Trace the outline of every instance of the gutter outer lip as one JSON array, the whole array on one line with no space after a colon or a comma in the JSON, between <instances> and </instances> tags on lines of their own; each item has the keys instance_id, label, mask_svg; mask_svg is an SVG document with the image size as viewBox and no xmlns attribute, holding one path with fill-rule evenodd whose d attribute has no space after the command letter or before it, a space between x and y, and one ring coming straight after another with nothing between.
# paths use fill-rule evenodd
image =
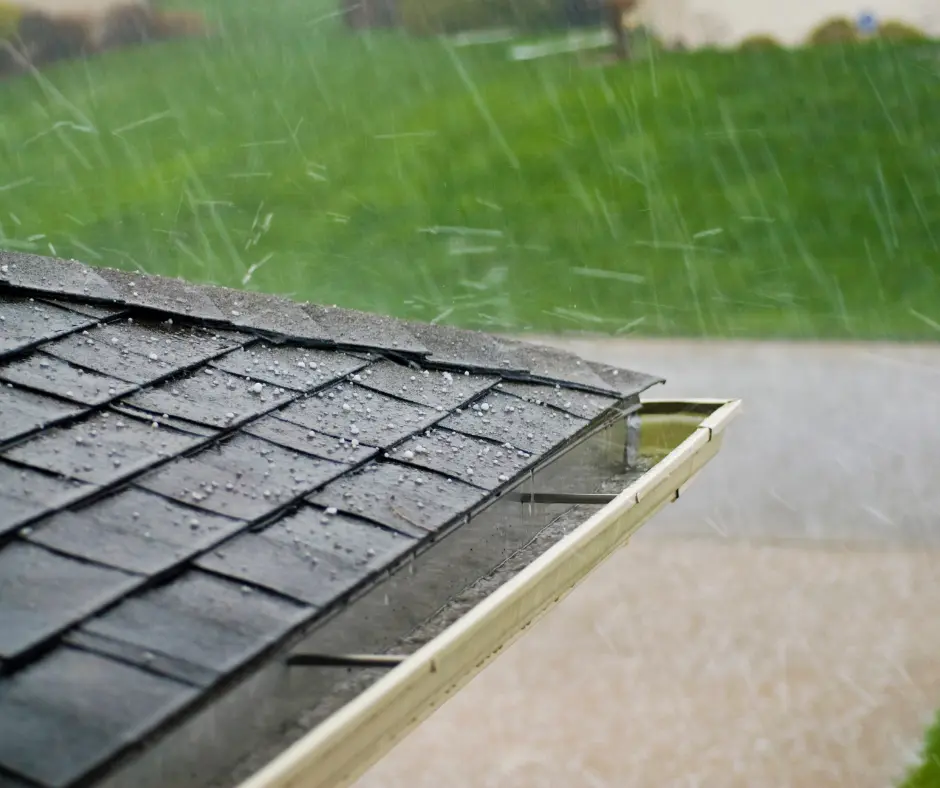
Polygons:
<instances>
[{"instance_id":1,"label":"gutter outer lip","mask_svg":"<svg viewBox=\"0 0 940 788\"><path fill-rule=\"evenodd\" d=\"M245 781L238 788L344 788L361 776L400 740L573 589L663 506L677 499L703 467L719 452L726 426L741 412L740 399L644 399L643 406L656 413L702 413L703 419L686 439L609 503L449 627Z\"/></svg>"}]
</instances>

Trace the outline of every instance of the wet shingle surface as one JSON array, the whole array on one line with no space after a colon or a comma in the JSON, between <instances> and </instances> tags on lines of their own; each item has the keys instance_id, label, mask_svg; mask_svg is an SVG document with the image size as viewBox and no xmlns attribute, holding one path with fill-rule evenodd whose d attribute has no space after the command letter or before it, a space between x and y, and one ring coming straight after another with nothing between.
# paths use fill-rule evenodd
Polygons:
<instances>
[{"instance_id":1,"label":"wet shingle surface","mask_svg":"<svg viewBox=\"0 0 940 788\"><path fill-rule=\"evenodd\" d=\"M609 419L657 379L486 335L236 291L22 255L0 253L0 784L68 788L88 781L179 710L265 658L302 628L311 628L353 592L398 566L437 533L452 528L589 425Z\"/></svg>"},{"instance_id":2,"label":"wet shingle surface","mask_svg":"<svg viewBox=\"0 0 940 788\"><path fill-rule=\"evenodd\" d=\"M103 616L88 621L77 633L77 640L87 647L101 650L150 670L158 669L183 682L207 685L238 668L259 651L289 632L310 613L303 606L260 591L250 592L239 584L192 569L168 584L131 597Z\"/></svg>"},{"instance_id":3,"label":"wet shingle surface","mask_svg":"<svg viewBox=\"0 0 940 788\"><path fill-rule=\"evenodd\" d=\"M311 497L312 503L362 517L404 534L419 537L436 531L484 500L485 492L466 484L422 469L392 463L383 462L368 465L360 472L342 477Z\"/></svg>"},{"instance_id":4,"label":"wet shingle surface","mask_svg":"<svg viewBox=\"0 0 940 788\"><path fill-rule=\"evenodd\" d=\"M447 417L441 422L441 426L470 435L485 438L524 451L542 455L588 425L588 421L534 402L530 402L499 392L492 392L470 407Z\"/></svg>"},{"instance_id":5,"label":"wet shingle surface","mask_svg":"<svg viewBox=\"0 0 940 788\"><path fill-rule=\"evenodd\" d=\"M82 331L43 345L43 351L52 356L73 364L83 369L109 375L132 384L145 384L166 377L171 371L170 367L146 356L128 349L127 345L109 341L101 335L101 331Z\"/></svg>"},{"instance_id":6,"label":"wet shingle surface","mask_svg":"<svg viewBox=\"0 0 940 788\"><path fill-rule=\"evenodd\" d=\"M74 365L53 356L37 352L24 359L0 366L0 380L5 381L85 405L99 405L130 392L135 388L133 384Z\"/></svg>"},{"instance_id":7,"label":"wet shingle surface","mask_svg":"<svg viewBox=\"0 0 940 788\"><path fill-rule=\"evenodd\" d=\"M107 307L86 302L70 301L64 301L52 298L47 298L42 300L59 307L99 320L103 320L123 316L126 312L125 307Z\"/></svg>"},{"instance_id":8,"label":"wet shingle surface","mask_svg":"<svg viewBox=\"0 0 940 788\"><path fill-rule=\"evenodd\" d=\"M525 372L525 368L514 364L509 354L505 353L498 339L491 335L445 326L409 323L409 330L427 346L430 352L429 360L452 367L467 370L491 370L499 374L520 373Z\"/></svg>"},{"instance_id":9,"label":"wet shingle surface","mask_svg":"<svg viewBox=\"0 0 940 788\"><path fill-rule=\"evenodd\" d=\"M227 354L215 360L213 366L224 371L253 380L303 392L321 388L368 365L368 361L335 351L325 351L286 345L272 345L268 343L259 343Z\"/></svg>"},{"instance_id":10,"label":"wet shingle surface","mask_svg":"<svg viewBox=\"0 0 940 788\"><path fill-rule=\"evenodd\" d=\"M172 372L184 366L207 360L222 352L236 348L250 340L250 336L234 332L208 329L183 323L169 319L158 323L130 318L122 321L105 324L95 335L99 340L141 356L163 368Z\"/></svg>"},{"instance_id":11,"label":"wet shingle surface","mask_svg":"<svg viewBox=\"0 0 940 788\"><path fill-rule=\"evenodd\" d=\"M285 448L309 455L352 465L364 462L378 452L377 448L363 444L357 440L329 435L281 419L273 414L253 421L243 429L246 433L266 440Z\"/></svg>"},{"instance_id":12,"label":"wet shingle surface","mask_svg":"<svg viewBox=\"0 0 940 788\"><path fill-rule=\"evenodd\" d=\"M5 283L14 288L50 293L57 297L65 295L77 297L81 301L103 299L110 300L119 298L118 294L94 269L74 260L53 259L35 255L18 254L0 251L0 283Z\"/></svg>"},{"instance_id":13,"label":"wet shingle surface","mask_svg":"<svg viewBox=\"0 0 940 788\"><path fill-rule=\"evenodd\" d=\"M141 487L206 511L247 520L255 520L268 515L348 470L349 466L315 457L299 454L254 436L241 434L219 445L212 446L189 458L180 458L141 478L138 483Z\"/></svg>"},{"instance_id":14,"label":"wet shingle surface","mask_svg":"<svg viewBox=\"0 0 940 788\"><path fill-rule=\"evenodd\" d=\"M328 330L330 338L337 344L372 348L382 348L392 353L408 353L420 356L428 352L426 347L407 327L405 323L394 318L351 310L313 304L303 304L303 311Z\"/></svg>"},{"instance_id":15,"label":"wet shingle surface","mask_svg":"<svg viewBox=\"0 0 940 788\"><path fill-rule=\"evenodd\" d=\"M243 521L206 513L140 489L130 488L79 509L60 512L29 532L30 541L47 546L59 552L124 570L148 575L160 572L222 541L245 527Z\"/></svg>"},{"instance_id":16,"label":"wet shingle surface","mask_svg":"<svg viewBox=\"0 0 940 788\"><path fill-rule=\"evenodd\" d=\"M534 459L531 454L496 443L445 429L432 429L420 435L412 437L390 452L390 457L396 461L435 471L487 490L495 490L533 464Z\"/></svg>"},{"instance_id":17,"label":"wet shingle surface","mask_svg":"<svg viewBox=\"0 0 940 788\"><path fill-rule=\"evenodd\" d=\"M149 388L127 397L124 401L129 405L158 414L164 414L214 427L225 427L263 413L291 400L296 394L279 387L258 382L254 383L222 371L205 367L155 387Z\"/></svg>"},{"instance_id":18,"label":"wet shingle surface","mask_svg":"<svg viewBox=\"0 0 940 788\"><path fill-rule=\"evenodd\" d=\"M232 541L224 550L209 554L198 562L200 566L243 582L268 589L315 607L321 607L360 583L364 573L386 565L415 545L415 540L389 531L384 531L365 521L331 510L305 505L295 514L259 532L248 533Z\"/></svg>"},{"instance_id":19,"label":"wet shingle surface","mask_svg":"<svg viewBox=\"0 0 940 788\"><path fill-rule=\"evenodd\" d=\"M125 573L64 557L37 546L13 542L0 551L0 659L13 659L26 650L39 644L50 635L78 622L137 585L139 579Z\"/></svg>"},{"instance_id":20,"label":"wet shingle surface","mask_svg":"<svg viewBox=\"0 0 940 788\"><path fill-rule=\"evenodd\" d=\"M391 445L410 435L431 425L444 415L444 409L421 406L374 391L354 383L342 383L324 392L292 403L275 414L279 418L332 436L383 448Z\"/></svg>"},{"instance_id":21,"label":"wet shingle surface","mask_svg":"<svg viewBox=\"0 0 940 788\"><path fill-rule=\"evenodd\" d=\"M8 383L0 385L0 444L55 422L82 413L82 409L72 403L47 396Z\"/></svg>"},{"instance_id":22,"label":"wet shingle surface","mask_svg":"<svg viewBox=\"0 0 940 788\"><path fill-rule=\"evenodd\" d=\"M197 436L167 427L154 428L150 423L115 412L102 411L67 426L52 428L27 442L19 444L3 453L8 458L31 467L83 481L103 485L117 481L191 448L202 439Z\"/></svg>"},{"instance_id":23,"label":"wet shingle surface","mask_svg":"<svg viewBox=\"0 0 940 788\"><path fill-rule=\"evenodd\" d=\"M0 299L0 355L26 349L40 342L97 323L95 319L51 304L29 299L7 296Z\"/></svg>"},{"instance_id":24,"label":"wet shingle surface","mask_svg":"<svg viewBox=\"0 0 940 788\"><path fill-rule=\"evenodd\" d=\"M216 305L233 325L246 327L278 337L298 336L310 340L329 342L329 332L320 326L301 309L299 305L285 298L254 292L239 291L226 288L208 288L203 288L204 294Z\"/></svg>"},{"instance_id":25,"label":"wet shingle surface","mask_svg":"<svg viewBox=\"0 0 940 788\"><path fill-rule=\"evenodd\" d=\"M192 687L101 656L68 648L60 648L36 663L0 682L0 761L6 769L50 788L73 784L95 767L119 754L157 726L162 720L197 695Z\"/></svg>"},{"instance_id":26,"label":"wet shingle surface","mask_svg":"<svg viewBox=\"0 0 940 788\"><path fill-rule=\"evenodd\" d=\"M0 460L0 539L8 532L30 520L72 502L95 488L90 485L74 479L65 478Z\"/></svg>"},{"instance_id":27,"label":"wet shingle surface","mask_svg":"<svg viewBox=\"0 0 940 788\"><path fill-rule=\"evenodd\" d=\"M557 381L576 386L583 386L597 391L616 393L609 382L599 375L589 363L558 349L532 345L521 342L503 339L499 341L501 350L510 360L512 364L527 370L533 377L546 381Z\"/></svg>"},{"instance_id":28,"label":"wet shingle surface","mask_svg":"<svg viewBox=\"0 0 940 788\"><path fill-rule=\"evenodd\" d=\"M116 269L98 269L97 273L118 295L119 300L128 305L179 313L193 319L225 319L225 316L201 288L177 279L134 274Z\"/></svg>"},{"instance_id":29,"label":"wet shingle surface","mask_svg":"<svg viewBox=\"0 0 940 788\"><path fill-rule=\"evenodd\" d=\"M616 406L618 402L618 397L604 395L550 385L508 381L497 384L497 391L508 394L538 405L547 405L588 420L595 418L609 409Z\"/></svg>"},{"instance_id":30,"label":"wet shingle surface","mask_svg":"<svg viewBox=\"0 0 940 788\"><path fill-rule=\"evenodd\" d=\"M493 376L456 373L446 370L432 370L408 367L388 361L384 361L373 365L359 378L362 385L380 392L414 403L434 408L441 407L449 411L464 404L497 383L500 379Z\"/></svg>"}]
</instances>

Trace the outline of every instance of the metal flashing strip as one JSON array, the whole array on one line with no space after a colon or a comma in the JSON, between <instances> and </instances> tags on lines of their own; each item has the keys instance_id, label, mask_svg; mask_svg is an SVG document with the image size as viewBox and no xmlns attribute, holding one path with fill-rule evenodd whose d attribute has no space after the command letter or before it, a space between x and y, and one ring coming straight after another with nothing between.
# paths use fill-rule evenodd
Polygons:
<instances>
[{"instance_id":1,"label":"metal flashing strip","mask_svg":"<svg viewBox=\"0 0 940 788\"><path fill-rule=\"evenodd\" d=\"M690 425L690 434L634 483L469 612L240 785L240 788L340 788L352 783L412 729L570 591L664 505L676 499L698 473L720 450L725 428L740 410L740 400L670 400L644 400L644 407L650 414L701 415L697 425Z\"/></svg>"}]
</instances>

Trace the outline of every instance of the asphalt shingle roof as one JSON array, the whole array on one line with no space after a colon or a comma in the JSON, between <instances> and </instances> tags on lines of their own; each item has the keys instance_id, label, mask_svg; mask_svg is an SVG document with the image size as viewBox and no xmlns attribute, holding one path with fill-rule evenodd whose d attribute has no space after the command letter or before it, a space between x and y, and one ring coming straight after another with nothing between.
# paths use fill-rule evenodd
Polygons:
<instances>
[{"instance_id":1,"label":"asphalt shingle roof","mask_svg":"<svg viewBox=\"0 0 940 788\"><path fill-rule=\"evenodd\" d=\"M441 530L455 527L540 462L607 419L658 378L590 363L564 353L482 334L248 293L25 255L0 253L0 785L67 786L90 784L118 755L318 618Z\"/></svg>"}]
</instances>

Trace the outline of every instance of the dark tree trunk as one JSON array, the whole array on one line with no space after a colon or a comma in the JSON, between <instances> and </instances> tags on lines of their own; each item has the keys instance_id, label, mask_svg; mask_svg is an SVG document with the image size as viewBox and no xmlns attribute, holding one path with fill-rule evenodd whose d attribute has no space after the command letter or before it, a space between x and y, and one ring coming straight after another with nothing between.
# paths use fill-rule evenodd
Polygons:
<instances>
[{"instance_id":1,"label":"dark tree trunk","mask_svg":"<svg viewBox=\"0 0 940 788\"><path fill-rule=\"evenodd\" d=\"M635 6L635 0L608 0L607 8L608 20L608 25L614 35L615 43L615 53L618 59L627 60L631 58L630 36L624 22L624 15Z\"/></svg>"},{"instance_id":2,"label":"dark tree trunk","mask_svg":"<svg viewBox=\"0 0 940 788\"><path fill-rule=\"evenodd\" d=\"M361 10L361 4L362 0L341 0L341 8L343 19L347 27L354 29L358 29L362 27Z\"/></svg>"},{"instance_id":3,"label":"dark tree trunk","mask_svg":"<svg viewBox=\"0 0 940 788\"><path fill-rule=\"evenodd\" d=\"M397 26L397 7L396 0L341 0L342 15L347 26L357 30L376 28L388 28Z\"/></svg>"}]
</instances>

